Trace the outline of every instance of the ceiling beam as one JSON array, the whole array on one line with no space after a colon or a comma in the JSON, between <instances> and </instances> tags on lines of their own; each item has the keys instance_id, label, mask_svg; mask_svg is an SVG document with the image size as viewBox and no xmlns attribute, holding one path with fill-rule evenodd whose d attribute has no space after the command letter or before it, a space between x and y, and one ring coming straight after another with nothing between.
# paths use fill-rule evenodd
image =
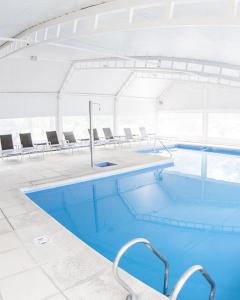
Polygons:
<instances>
[{"instance_id":1,"label":"ceiling beam","mask_svg":"<svg viewBox=\"0 0 240 300\"><path fill-rule=\"evenodd\" d=\"M115 95L115 97L117 97L121 96L124 91L127 87L134 77L134 71L132 71L123 82L122 84L118 90Z\"/></svg>"},{"instance_id":2,"label":"ceiling beam","mask_svg":"<svg viewBox=\"0 0 240 300\"><path fill-rule=\"evenodd\" d=\"M94 46L90 44L84 43L80 41L77 41L77 42L79 46L68 45L66 40L65 44L61 42L62 43L55 43L53 42L49 43L49 45L61 48L69 49L74 50L83 51L92 52L99 55L106 57L114 57L126 60L133 60L135 59L128 56L125 56L121 54L106 48L98 46Z\"/></svg>"},{"instance_id":3,"label":"ceiling beam","mask_svg":"<svg viewBox=\"0 0 240 300\"><path fill-rule=\"evenodd\" d=\"M76 69L81 71L89 69L122 70L129 70L141 72L151 72L157 74L162 73L175 74L175 76L194 76L197 78L206 78L206 81L212 81L220 84L222 83L225 85L228 81L236 85L240 86L240 66L236 65L219 62L215 62L204 60L174 57L156 56L136 56L132 57L128 57L133 59L132 62L117 58L113 58L97 59L81 61L76 65Z\"/></svg>"},{"instance_id":4,"label":"ceiling beam","mask_svg":"<svg viewBox=\"0 0 240 300\"><path fill-rule=\"evenodd\" d=\"M73 62L68 69L64 78L62 82L58 92L58 96L60 96L65 90L71 79L74 72L75 64L77 63Z\"/></svg>"},{"instance_id":5,"label":"ceiling beam","mask_svg":"<svg viewBox=\"0 0 240 300\"><path fill-rule=\"evenodd\" d=\"M28 43L27 40L15 38L7 37L0 37L0 41L11 42L19 42Z\"/></svg>"}]
</instances>

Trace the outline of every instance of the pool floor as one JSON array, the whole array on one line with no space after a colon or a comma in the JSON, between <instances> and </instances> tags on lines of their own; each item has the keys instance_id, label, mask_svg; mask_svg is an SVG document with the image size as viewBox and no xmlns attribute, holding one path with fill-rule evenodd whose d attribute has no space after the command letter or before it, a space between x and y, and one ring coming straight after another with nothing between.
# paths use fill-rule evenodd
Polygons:
<instances>
[{"instance_id":1,"label":"pool floor","mask_svg":"<svg viewBox=\"0 0 240 300\"><path fill-rule=\"evenodd\" d=\"M125 243L134 238L143 237L149 240L170 263L170 282L169 293L183 272L192 265L199 264L205 267L217 284L216 300L240 299L240 265L239 261L240 245L240 157L235 155L182 149L174 149L174 165L165 168L161 167L154 167L147 169L85 182L81 182L43 190L28 192L28 196L43 209L77 236L110 260L114 259L118 251ZM143 245L138 245L129 250L122 260L121 266L130 273L157 290L162 291L163 281L163 266L153 254ZM196 273L181 292L179 299L184 300L195 300L208 299L209 287L200 275Z\"/></svg>"}]
</instances>

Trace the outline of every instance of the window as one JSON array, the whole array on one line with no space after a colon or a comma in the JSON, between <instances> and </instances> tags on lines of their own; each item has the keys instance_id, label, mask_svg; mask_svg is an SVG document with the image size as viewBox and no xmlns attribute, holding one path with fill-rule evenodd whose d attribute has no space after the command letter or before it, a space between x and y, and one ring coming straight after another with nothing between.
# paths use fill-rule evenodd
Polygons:
<instances>
[{"instance_id":1,"label":"window","mask_svg":"<svg viewBox=\"0 0 240 300\"><path fill-rule=\"evenodd\" d=\"M87 116L66 116L68 117L63 117L63 131L73 131L77 139L78 138L84 138L88 137L88 132L87 132L89 124L89 121Z\"/></svg>"},{"instance_id":2,"label":"window","mask_svg":"<svg viewBox=\"0 0 240 300\"><path fill-rule=\"evenodd\" d=\"M18 134L20 133L24 133L31 132L32 134L33 141L38 141L45 140L46 138L46 131L53 130L55 130L55 118L53 117L36 117L34 118L26 118L4 119L0 119L0 134L11 134L13 135L13 139L15 144L19 144L20 143Z\"/></svg>"},{"instance_id":3,"label":"window","mask_svg":"<svg viewBox=\"0 0 240 300\"><path fill-rule=\"evenodd\" d=\"M100 136L103 136L103 133L102 128L107 127L111 128L112 132L113 130L113 116L111 115L96 115L94 118L94 128L95 126L98 130Z\"/></svg>"},{"instance_id":4,"label":"window","mask_svg":"<svg viewBox=\"0 0 240 300\"><path fill-rule=\"evenodd\" d=\"M208 116L208 137L212 138L227 139L233 140L240 139L240 113L209 113Z\"/></svg>"},{"instance_id":5,"label":"window","mask_svg":"<svg viewBox=\"0 0 240 300\"><path fill-rule=\"evenodd\" d=\"M156 116L155 105L155 100L147 99L123 98L119 98L119 115L118 117L119 133L123 135L123 128L131 128L134 134L139 134L139 127L145 127L149 133L153 133L155 130L155 120Z\"/></svg>"},{"instance_id":6,"label":"window","mask_svg":"<svg viewBox=\"0 0 240 300\"><path fill-rule=\"evenodd\" d=\"M202 137L203 135L203 118L202 113L167 113L169 112L164 113L160 112L158 116L158 134L162 136L171 137L184 137L188 138L197 137Z\"/></svg>"},{"instance_id":7,"label":"window","mask_svg":"<svg viewBox=\"0 0 240 300\"><path fill-rule=\"evenodd\" d=\"M88 132L89 126L89 117L87 116L67 116L63 117L63 131L73 131L77 139L78 138L88 138L89 136ZM93 125L94 128L97 128L100 136L103 136L102 129L102 128L107 127L113 128L113 119L112 115L95 115L93 119L94 124Z\"/></svg>"},{"instance_id":8,"label":"window","mask_svg":"<svg viewBox=\"0 0 240 300\"><path fill-rule=\"evenodd\" d=\"M153 133L154 131L154 116L151 114L145 114L142 116L131 115L123 116L123 115L118 118L120 134L124 134L123 133L124 128L131 128L133 133L139 135L139 127L145 127L148 133Z\"/></svg>"}]
</instances>

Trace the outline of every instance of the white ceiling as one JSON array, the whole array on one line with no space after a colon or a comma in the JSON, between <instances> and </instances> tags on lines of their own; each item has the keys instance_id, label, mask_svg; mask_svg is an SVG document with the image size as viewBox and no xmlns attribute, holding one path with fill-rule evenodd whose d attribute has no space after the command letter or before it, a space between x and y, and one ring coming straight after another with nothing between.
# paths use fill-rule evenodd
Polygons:
<instances>
[{"instance_id":1,"label":"white ceiling","mask_svg":"<svg viewBox=\"0 0 240 300\"><path fill-rule=\"evenodd\" d=\"M134 31L125 31L110 33L99 34L88 37L76 39L71 39L59 42L59 46L47 44L26 48L12 55L17 57L22 56L29 57L34 55L44 59L59 60L68 61L86 59L117 56L165 56L185 58L199 59L240 65L240 38L240 27L222 27L221 30L216 27L179 27L177 28L167 28L149 29Z\"/></svg>"},{"instance_id":2,"label":"white ceiling","mask_svg":"<svg viewBox=\"0 0 240 300\"><path fill-rule=\"evenodd\" d=\"M82 8L104 2L107 2L103 0L34 0L6 0L0 0L0 37L12 37L32 26L36 25L40 23L48 20Z\"/></svg>"},{"instance_id":3,"label":"white ceiling","mask_svg":"<svg viewBox=\"0 0 240 300\"><path fill-rule=\"evenodd\" d=\"M58 42L62 47L58 47L48 44L43 44L19 51L15 56L30 56L35 55L41 58L45 59L70 61L91 58L97 58L116 54L124 56L139 55L147 56L152 55L182 57L224 62L235 64L240 64L240 41L239 37L240 33L240 26L180 26L165 27L134 30L124 30L94 34L86 37L78 37ZM1 7L0 14L0 37L12 37L31 26L36 25L42 22L47 22L48 20L88 6L105 2L110 2L115 0L43 0L39 1L27 0L7 0L0 0ZM196 19L205 14L213 17L218 7L220 9L217 13L224 16L224 12L228 13L228 1L224 0L175 0L174 12L174 16L177 20L186 18L190 15ZM155 7L150 15L143 15L149 18L161 18L161 10L157 11ZM106 16L108 22L115 24L117 18L114 14L111 18ZM167 0L163 0L162 3L167 3ZM193 7L190 3L194 3ZM152 15L155 11L156 15Z\"/></svg>"},{"instance_id":4,"label":"white ceiling","mask_svg":"<svg viewBox=\"0 0 240 300\"><path fill-rule=\"evenodd\" d=\"M86 44L95 47L99 47L104 48L113 52L119 52L120 50L122 55L143 55L149 56L153 55L200 59L214 61L224 62L236 64L240 64L240 38L240 27L180 27L176 28L163 28L134 31L127 31L104 34L86 38L76 41L76 45Z\"/></svg>"}]
</instances>

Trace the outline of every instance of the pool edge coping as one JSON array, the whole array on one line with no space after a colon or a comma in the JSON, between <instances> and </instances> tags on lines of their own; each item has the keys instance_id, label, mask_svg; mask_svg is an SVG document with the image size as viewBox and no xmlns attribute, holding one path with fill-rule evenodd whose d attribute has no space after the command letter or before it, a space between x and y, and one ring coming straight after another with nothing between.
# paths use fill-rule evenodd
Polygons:
<instances>
[{"instance_id":1,"label":"pool edge coping","mask_svg":"<svg viewBox=\"0 0 240 300\"><path fill-rule=\"evenodd\" d=\"M61 180L49 183L46 183L29 187L24 187L19 189L23 194L27 196L26 194L28 193L41 191L47 189L56 188L62 186L68 185L96 180L126 173L131 172L137 171L143 169L160 166L167 166L173 163L173 159L165 159L161 161L143 164L133 166L129 167L116 168L108 171L98 172L81 176L69 179Z\"/></svg>"}]
</instances>

